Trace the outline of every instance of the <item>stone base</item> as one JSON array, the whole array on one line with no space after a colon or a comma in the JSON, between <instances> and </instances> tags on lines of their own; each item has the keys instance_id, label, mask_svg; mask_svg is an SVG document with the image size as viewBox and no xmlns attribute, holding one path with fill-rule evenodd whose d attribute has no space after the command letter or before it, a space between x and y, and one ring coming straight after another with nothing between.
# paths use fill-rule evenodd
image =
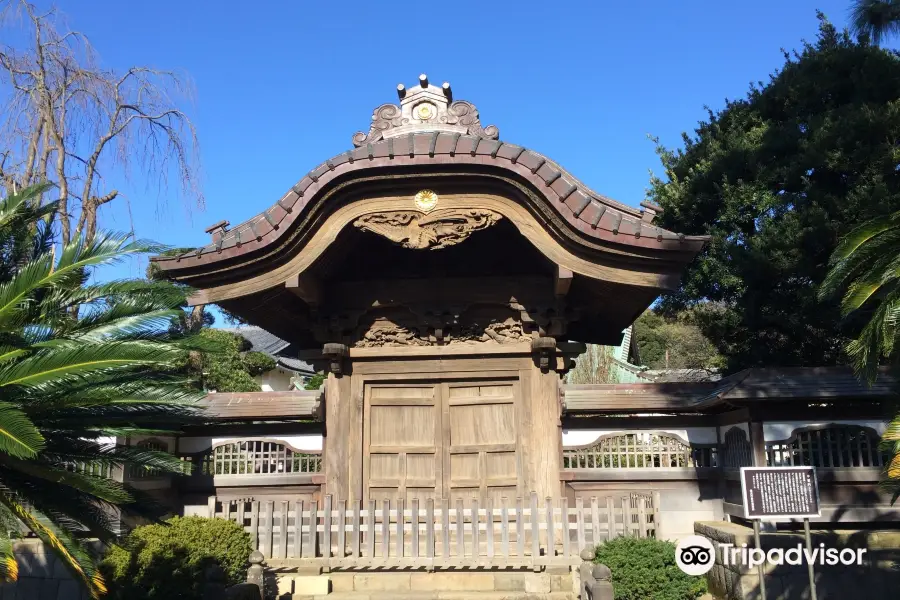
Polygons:
<instances>
[{"instance_id":1,"label":"stone base","mask_svg":"<svg viewBox=\"0 0 900 600\"><path fill-rule=\"evenodd\" d=\"M561 569L550 572L470 570L425 572L421 571L389 571L334 572L319 576L304 576L293 573L278 573L278 600L291 599L325 598L339 600L344 597L359 600L379 598L402 598L410 600L462 600L466 598L478 598L484 600L530 600L534 598L564 600L573 600L576 585L572 572L567 569Z\"/></svg>"},{"instance_id":2,"label":"stone base","mask_svg":"<svg viewBox=\"0 0 900 600\"><path fill-rule=\"evenodd\" d=\"M470 591L456 592L447 591L435 592L410 591L400 592L355 592L338 592L324 596L303 596L295 595L289 600L575 600L575 596L570 593L557 592L543 593L513 592L474 592Z\"/></svg>"}]
</instances>

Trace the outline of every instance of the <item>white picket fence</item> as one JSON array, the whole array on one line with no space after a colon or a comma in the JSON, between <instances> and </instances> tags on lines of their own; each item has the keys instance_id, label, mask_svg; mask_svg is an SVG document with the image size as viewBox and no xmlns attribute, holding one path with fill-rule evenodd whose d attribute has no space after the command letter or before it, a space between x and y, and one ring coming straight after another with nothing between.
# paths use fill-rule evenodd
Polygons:
<instances>
[{"instance_id":1,"label":"white picket fence","mask_svg":"<svg viewBox=\"0 0 900 600\"><path fill-rule=\"evenodd\" d=\"M658 493L648 496L643 495L582 499L578 498L572 507L567 499L539 501L536 494L509 502L503 498L497 507L490 502L457 500L452 507L449 500L403 501L336 502L328 495L323 502L233 500L209 498L210 515L231 520L243 525L257 547L271 563L273 559L282 565L316 564L328 568L381 567L482 567L486 566L535 567L573 563L582 549L618 536L653 537L659 524Z\"/></svg>"}]
</instances>

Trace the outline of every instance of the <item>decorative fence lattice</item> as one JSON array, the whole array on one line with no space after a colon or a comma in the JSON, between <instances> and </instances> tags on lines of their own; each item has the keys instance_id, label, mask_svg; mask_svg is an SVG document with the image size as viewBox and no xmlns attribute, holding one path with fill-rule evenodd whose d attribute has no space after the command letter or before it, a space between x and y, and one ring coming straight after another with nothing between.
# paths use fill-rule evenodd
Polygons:
<instances>
[{"instance_id":1,"label":"decorative fence lattice","mask_svg":"<svg viewBox=\"0 0 900 600\"><path fill-rule=\"evenodd\" d=\"M392 567L489 566L530 566L571 563L581 550L620 535L640 537L655 536L658 525L658 492L649 497L591 498L587 503L579 497L571 507L567 499L539 501L537 495L494 504L459 500L452 506L449 500L403 501L335 502L327 495L321 506L316 502L257 501L210 499L209 515L236 521L251 535L254 545L268 558L314 562L329 567L385 566Z\"/></svg>"},{"instance_id":2,"label":"decorative fence lattice","mask_svg":"<svg viewBox=\"0 0 900 600\"><path fill-rule=\"evenodd\" d=\"M621 469L644 468L700 468L717 466L717 450L715 445L704 446L690 445L675 436L657 433L629 433L605 436L586 446L575 448L563 448L563 469Z\"/></svg>"},{"instance_id":3,"label":"decorative fence lattice","mask_svg":"<svg viewBox=\"0 0 900 600\"><path fill-rule=\"evenodd\" d=\"M281 442L262 440L243 440L216 445L209 453L187 459L199 462L199 473L206 475L233 475L317 473L322 471L322 453L301 451Z\"/></svg>"},{"instance_id":4,"label":"decorative fence lattice","mask_svg":"<svg viewBox=\"0 0 900 600\"><path fill-rule=\"evenodd\" d=\"M820 428L795 430L789 439L766 443L767 465L772 466L813 466L821 468L864 467L883 467L885 458L879 447L879 437L875 431L869 428L847 425L838 425Z\"/></svg>"}]
</instances>

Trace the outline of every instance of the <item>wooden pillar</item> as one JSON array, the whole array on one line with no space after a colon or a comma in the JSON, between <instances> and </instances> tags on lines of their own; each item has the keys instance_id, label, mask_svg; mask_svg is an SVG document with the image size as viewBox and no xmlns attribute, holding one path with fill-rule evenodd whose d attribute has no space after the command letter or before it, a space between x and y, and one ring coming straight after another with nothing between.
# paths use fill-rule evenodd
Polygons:
<instances>
[{"instance_id":1,"label":"wooden pillar","mask_svg":"<svg viewBox=\"0 0 900 600\"><path fill-rule=\"evenodd\" d=\"M561 498L562 486L560 480L560 471L562 458L561 421L559 398L559 374L553 370L543 371L535 366L521 374L527 376L529 392L524 400L529 403L530 413L530 426L523 433L523 444L526 448L523 454L523 467L526 484L542 499L548 497L555 499Z\"/></svg>"},{"instance_id":2,"label":"wooden pillar","mask_svg":"<svg viewBox=\"0 0 900 600\"><path fill-rule=\"evenodd\" d=\"M753 466L762 467L767 466L763 428L763 422L752 420L749 423L749 436L751 445Z\"/></svg>"},{"instance_id":3,"label":"wooden pillar","mask_svg":"<svg viewBox=\"0 0 900 600\"><path fill-rule=\"evenodd\" d=\"M325 484L323 494L330 494L337 500L356 500L360 498L359 492L351 481L351 476L361 479L358 475L361 464L361 430L357 431L361 422L361 410L352 394L352 376L348 374L337 376L331 372L325 381L325 412L324 465Z\"/></svg>"}]
</instances>

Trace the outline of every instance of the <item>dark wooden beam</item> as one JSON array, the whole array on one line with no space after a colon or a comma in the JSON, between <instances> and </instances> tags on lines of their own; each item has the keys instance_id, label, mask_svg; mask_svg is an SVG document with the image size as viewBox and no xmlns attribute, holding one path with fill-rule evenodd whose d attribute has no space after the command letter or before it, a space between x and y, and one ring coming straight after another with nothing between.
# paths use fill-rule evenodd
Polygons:
<instances>
[{"instance_id":1,"label":"dark wooden beam","mask_svg":"<svg viewBox=\"0 0 900 600\"><path fill-rule=\"evenodd\" d=\"M776 398L771 398L770 401L756 403L745 409L752 420L769 422L776 421L820 421L843 420L886 420L892 416L888 408L888 403L874 402L870 400L855 400L851 398L843 399L839 402L824 406L810 406L810 401L780 401Z\"/></svg>"},{"instance_id":2,"label":"dark wooden beam","mask_svg":"<svg viewBox=\"0 0 900 600\"><path fill-rule=\"evenodd\" d=\"M747 408L742 408L737 410L721 413L715 416L715 421L716 425L721 426L733 425L739 423L750 421L750 414Z\"/></svg>"},{"instance_id":3,"label":"dark wooden beam","mask_svg":"<svg viewBox=\"0 0 900 600\"><path fill-rule=\"evenodd\" d=\"M321 434L324 430L325 423L319 422L271 422L269 423L227 423L185 427L181 433L185 437L226 436L257 437L281 434L286 435Z\"/></svg>"},{"instance_id":4,"label":"dark wooden beam","mask_svg":"<svg viewBox=\"0 0 900 600\"><path fill-rule=\"evenodd\" d=\"M563 429L569 430L598 429L633 429L638 423L642 429L648 428L661 429L688 427L712 427L716 425L716 415L674 415L650 417L621 416L611 417L605 417L596 415L582 417L564 416L562 420Z\"/></svg>"},{"instance_id":5,"label":"dark wooden beam","mask_svg":"<svg viewBox=\"0 0 900 600\"><path fill-rule=\"evenodd\" d=\"M285 287L312 308L316 308L321 304L322 296L321 286L316 278L309 274L295 275L288 278L285 282Z\"/></svg>"}]
</instances>

